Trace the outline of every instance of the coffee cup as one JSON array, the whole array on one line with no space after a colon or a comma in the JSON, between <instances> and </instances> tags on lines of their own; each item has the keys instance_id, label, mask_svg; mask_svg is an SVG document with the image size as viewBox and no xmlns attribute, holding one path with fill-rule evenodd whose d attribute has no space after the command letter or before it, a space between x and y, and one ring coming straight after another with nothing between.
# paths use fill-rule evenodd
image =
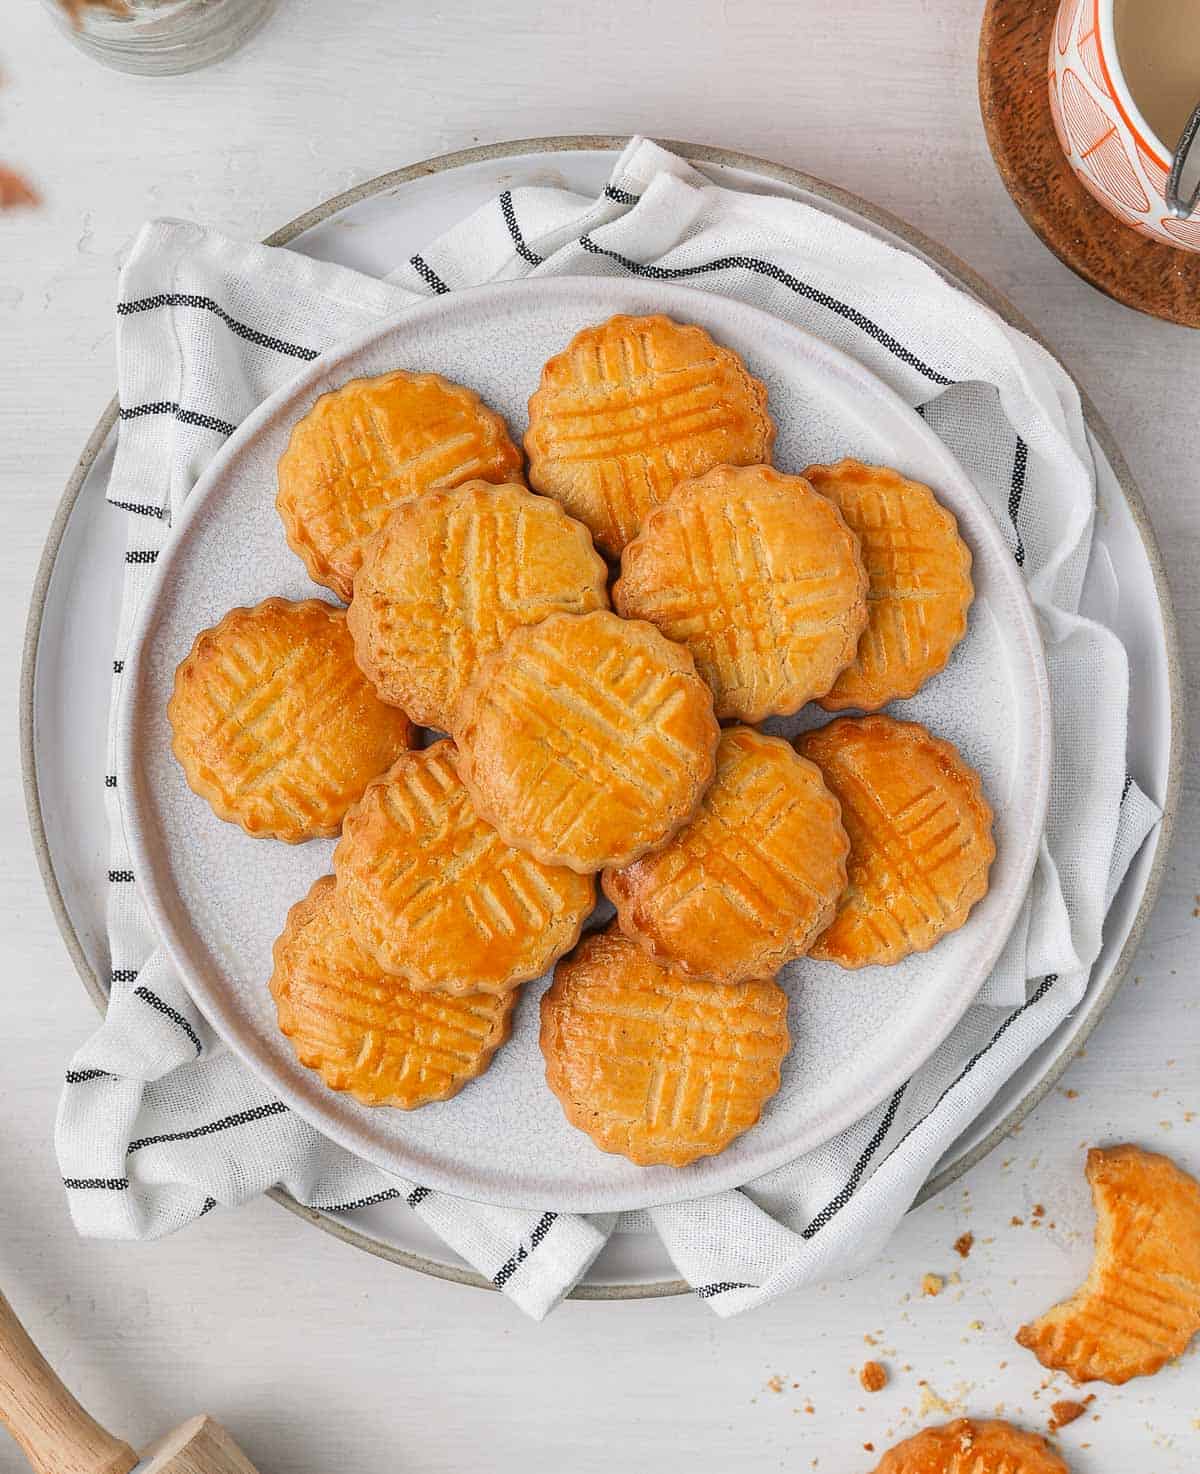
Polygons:
<instances>
[{"instance_id":1,"label":"coffee cup","mask_svg":"<svg viewBox=\"0 0 1200 1474\"><path fill-rule=\"evenodd\" d=\"M1180 249L1200 251L1200 214L1196 213L1197 195L1184 196L1181 182L1192 141L1200 129L1200 0L1061 0L1051 38L1049 78L1050 102L1055 128L1070 165L1086 188L1107 210L1148 238Z\"/></svg>"}]
</instances>

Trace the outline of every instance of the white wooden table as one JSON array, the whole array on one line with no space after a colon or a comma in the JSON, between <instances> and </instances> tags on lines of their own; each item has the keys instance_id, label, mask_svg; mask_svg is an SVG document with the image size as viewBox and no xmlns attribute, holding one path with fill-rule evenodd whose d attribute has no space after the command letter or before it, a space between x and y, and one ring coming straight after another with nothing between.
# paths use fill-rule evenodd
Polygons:
<instances>
[{"instance_id":1,"label":"white wooden table","mask_svg":"<svg viewBox=\"0 0 1200 1474\"><path fill-rule=\"evenodd\" d=\"M257 237L327 196L394 166L476 142L551 133L641 131L744 149L810 171L872 199L939 239L1014 300L1087 384L1141 483L1166 552L1189 667L1200 657L1199 419L1200 336L1139 317L1085 287L1039 245L1006 197L986 150L974 91L978 7L958 0L690 0L612 0L601 6L449 0L431 7L366 0L283 0L275 20L230 64L189 77L149 82L106 72L61 43L36 5L9 3L0 37L0 157L25 165L46 195L42 210L0 218L0 691L7 762L0 771L0 971L6 999L0 1031L0 1281L76 1391L134 1443L203 1407L227 1421L264 1471L527 1469L533 1460L583 1474L621 1462L636 1469L872 1469L871 1453L918 1426L924 1379L954 1409L1006 1412L1041 1427L1055 1392L1011 1332L1085 1271L1092 1225L1080 1173L1085 1142L1132 1137L1199 1168L1200 1024L1193 965L1200 923L1196 769L1189 776L1173 862L1133 973L1086 1052L1019 1134L938 1201L910 1216L885 1259L855 1283L806 1293L742 1320L722 1324L692 1299L610 1305L570 1304L536 1328L499 1297L421 1278L341 1246L264 1201L150 1246L82 1243L73 1235L50 1144L63 1062L95 1020L58 937L29 849L16 764L15 697L22 625L34 568L60 488L112 387L113 284L117 264L144 217L169 213ZM1191 1356L1153 1381L1100 1391L1094 1413L1061 1435L1073 1468L1086 1474L1183 1474L1198 1467L1196 1362ZM861 1393L853 1371L871 1354L888 1363L894 1380L875 1397ZM936 1301L918 1296L923 1273L962 1274ZM964 1263L951 1245L968 1228L977 1244ZM22 1468L12 1447L0 1443L0 1472ZM1046 1205L1046 1226L1029 1226L1033 1204Z\"/></svg>"}]
</instances>

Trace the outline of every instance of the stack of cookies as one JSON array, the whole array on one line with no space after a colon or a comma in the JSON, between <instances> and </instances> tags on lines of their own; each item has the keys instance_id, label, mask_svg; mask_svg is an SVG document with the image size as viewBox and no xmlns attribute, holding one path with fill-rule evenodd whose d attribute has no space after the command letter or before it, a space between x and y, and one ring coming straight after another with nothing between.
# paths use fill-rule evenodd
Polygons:
<instances>
[{"instance_id":1,"label":"stack of cookies","mask_svg":"<svg viewBox=\"0 0 1200 1474\"><path fill-rule=\"evenodd\" d=\"M269 599L202 632L179 669L169 710L176 754L193 789L249 833L291 842L339 834L332 871L292 908L276 944L271 985L281 1026L303 1064L366 1104L411 1108L447 1098L484 1070L508 1034L519 985L556 969L541 1005L546 1078L568 1117L602 1148L641 1164L681 1165L720 1151L754 1123L777 1086L789 1039L780 968L806 954L852 968L896 962L960 925L987 888L992 820L978 777L945 740L878 711L937 674L966 630L972 558L931 490L893 471L848 460L789 476L769 466L774 437L764 386L703 330L658 317L616 319L583 331L548 365L530 402L527 469L502 420L468 388L402 369L325 393L296 426L280 464L277 504L287 540L313 577L350 606ZM856 712L789 742L757 727L809 704ZM579 937L596 904L596 877L617 914L607 929Z\"/></svg>"}]
</instances>

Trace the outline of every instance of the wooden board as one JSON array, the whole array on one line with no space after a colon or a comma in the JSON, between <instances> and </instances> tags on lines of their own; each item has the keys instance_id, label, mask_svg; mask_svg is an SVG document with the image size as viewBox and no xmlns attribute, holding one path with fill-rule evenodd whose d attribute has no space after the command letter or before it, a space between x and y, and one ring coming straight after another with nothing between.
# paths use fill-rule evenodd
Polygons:
<instances>
[{"instance_id":1,"label":"wooden board","mask_svg":"<svg viewBox=\"0 0 1200 1474\"><path fill-rule=\"evenodd\" d=\"M1004 184L1030 227L1067 266L1105 294L1138 311L1190 327L1200 327L1200 254L1150 241L1116 219L1089 194L1069 166L1053 127L1048 90L1048 55L1058 0L988 0L981 30L978 67L980 102L988 142Z\"/></svg>"}]
</instances>

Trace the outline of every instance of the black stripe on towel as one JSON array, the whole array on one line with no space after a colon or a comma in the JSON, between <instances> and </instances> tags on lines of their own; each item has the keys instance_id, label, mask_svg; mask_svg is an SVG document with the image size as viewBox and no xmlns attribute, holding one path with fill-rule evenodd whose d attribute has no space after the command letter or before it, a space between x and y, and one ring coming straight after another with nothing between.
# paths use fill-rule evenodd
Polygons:
<instances>
[{"instance_id":1,"label":"black stripe on towel","mask_svg":"<svg viewBox=\"0 0 1200 1474\"><path fill-rule=\"evenodd\" d=\"M589 252L607 257L632 274L659 281L676 280L726 270L747 270L779 282L800 296L830 310L855 325L899 359L938 385L949 386L953 381L926 364L916 355L874 322L856 309L798 279L777 265L757 258L742 256L725 256L693 267L669 268L641 264L616 252L601 247L584 234L579 243Z\"/></svg>"},{"instance_id":2,"label":"black stripe on towel","mask_svg":"<svg viewBox=\"0 0 1200 1474\"><path fill-rule=\"evenodd\" d=\"M1025 550L1018 519L1025 488L1028 454L1028 447L1022 438L1017 437L1008 503L1008 510L1016 538L1015 559L1019 567L1023 567L1025 560Z\"/></svg>"},{"instance_id":3,"label":"black stripe on towel","mask_svg":"<svg viewBox=\"0 0 1200 1474\"><path fill-rule=\"evenodd\" d=\"M132 982L136 980L138 976L138 970L129 968L119 968L111 970L110 979L112 983Z\"/></svg>"},{"instance_id":4,"label":"black stripe on towel","mask_svg":"<svg viewBox=\"0 0 1200 1474\"><path fill-rule=\"evenodd\" d=\"M319 356L319 350L294 344L259 331L233 318L213 299L203 296L180 293L169 293L117 304L117 315L127 315L169 307L185 307L209 311L214 314L234 333L253 344L287 355L310 361Z\"/></svg>"},{"instance_id":5,"label":"black stripe on towel","mask_svg":"<svg viewBox=\"0 0 1200 1474\"><path fill-rule=\"evenodd\" d=\"M112 499L109 504L117 508L133 514L149 516L159 519L165 519L168 515L166 508L149 504L131 503Z\"/></svg>"},{"instance_id":6,"label":"black stripe on towel","mask_svg":"<svg viewBox=\"0 0 1200 1474\"><path fill-rule=\"evenodd\" d=\"M499 197L502 214L519 256L533 266L543 264L544 258L531 250L525 242L516 218L511 191L506 190Z\"/></svg>"},{"instance_id":7,"label":"black stripe on towel","mask_svg":"<svg viewBox=\"0 0 1200 1474\"><path fill-rule=\"evenodd\" d=\"M207 1196L197 1217L202 1217L217 1207L217 1201L214 1197Z\"/></svg>"},{"instance_id":8,"label":"black stripe on towel","mask_svg":"<svg viewBox=\"0 0 1200 1474\"><path fill-rule=\"evenodd\" d=\"M66 1188L76 1190L100 1190L123 1191L128 1189L130 1185L128 1178L77 1178L63 1177L63 1184Z\"/></svg>"},{"instance_id":9,"label":"black stripe on towel","mask_svg":"<svg viewBox=\"0 0 1200 1474\"><path fill-rule=\"evenodd\" d=\"M526 1259L533 1253L544 1239L558 1216L555 1212L546 1212L534 1227L530 1235L528 1250L523 1243L519 1246L515 1254L505 1262L493 1277L493 1284L498 1288L502 1288Z\"/></svg>"},{"instance_id":10,"label":"black stripe on towel","mask_svg":"<svg viewBox=\"0 0 1200 1474\"><path fill-rule=\"evenodd\" d=\"M194 1044L198 1056L202 1051L202 1042L195 1030L185 1017L148 988L142 985L134 989L135 996L140 998L150 1006L177 1024ZM121 980L131 980L137 973L133 973L130 978Z\"/></svg>"},{"instance_id":11,"label":"black stripe on towel","mask_svg":"<svg viewBox=\"0 0 1200 1474\"><path fill-rule=\"evenodd\" d=\"M156 562L159 551L151 549L134 549L126 551L124 560L127 565L150 565Z\"/></svg>"},{"instance_id":12,"label":"black stripe on towel","mask_svg":"<svg viewBox=\"0 0 1200 1474\"><path fill-rule=\"evenodd\" d=\"M283 1102L273 1101L260 1106L237 1112L211 1123L181 1131L149 1136L131 1141L127 1148L127 1156L145 1147L164 1143L202 1138L286 1112L287 1108Z\"/></svg>"},{"instance_id":13,"label":"black stripe on towel","mask_svg":"<svg viewBox=\"0 0 1200 1474\"><path fill-rule=\"evenodd\" d=\"M448 286L428 265L420 255L415 255L410 258L410 263L426 283L438 294L447 294L451 290Z\"/></svg>"},{"instance_id":14,"label":"black stripe on towel","mask_svg":"<svg viewBox=\"0 0 1200 1474\"><path fill-rule=\"evenodd\" d=\"M320 1212L335 1213L347 1213L388 1201L399 1199L402 1195L398 1189L386 1189L372 1195L347 1202L330 1205L317 1205Z\"/></svg>"},{"instance_id":15,"label":"black stripe on towel","mask_svg":"<svg viewBox=\"0 0 1200 1474\"><path fill-rule=\"evenodd\" d=\"M716 1282L694 1288L693 1292L699 1299L707 1299L731 1291L743 1289L758 1289L758 1286L743 1282Z\"/></svg>"},{"instance_id":16,"label":"black stripe on towel","mask_svg":"<svg viewBox=\"0 0 1200 1474\"><path fill-rule=\"evenodd\" d=\"M130 870L110 870L108 872L108 879L110 883L133 883L135 880L134 872Z\"/></svg>"},{"instance_id":17,"label":"black stripe on towel","mask_svg":"<svg viewBox=\"0 0 1200 1474\"><path fill-rule=\"evenodd\" d=\"M909 1082L905 1081L894 1093L875 1133L867 1144L842 1188L811 1221L802 1231L801 1236L806 1240L816 1235L845 1205L853 1195L868 1165L894 1123L896 1114Z\"/></svg>"},{"instance_id":18,"label":"black stripe on towel","mask_svg":"<svg viewBox=\"0 0 1200 1474\"><path fill-rule=\"evenodd\" d=\"M124 668L124 660L114 660L112 664L113 674L118 675L122 673Z\"/></svg>"},{"instance_id":19,"label":"black stripe on towel","mask_svg":"<svg viewBox=\"0 0 1200 1474\"><path fill-rule=\"evenodd\" d=\"M618 203L629 205L637 204L640 200L641 196L626 191L610 184L605 186L604 193L605 197Z\"/></svg>"},{"instance_id":20,"label":"black stripe on towel","mask_svg":"<svg viewBox=\"0 0 1200 1474\"><path fill-rule=\"evenodd\" d=\"M104 779L104 784L106 788L113 789L117 788L117 779L115 774L107 774Z\"/></svg>"},{"instance_id":21,"label":"black stripe on towel","mask_svg":"<svg viewBox=\"0 0 1200 1474\"><path fill-rule=\"evenodd\" d=\"M216 417L183 408L175 402L164 401L119 408L119 418L124 421L150 416L167 415L182 423L214 431L227 436L232 434L237 426Z\"/></svg>"},{"instance_id":22,"label":"black stripe on towel","mask_svg":"<svg viewBox=\"0 0 1200 1474\"><path fill-rule=\"evenodd\" d=\"M65 1077L65 1083L69 1085L79 1084L101 1078L114 1078L109 1072L98 1069L88 1069L84 1070L67 1070Z\"/></svg>"}]
</instances>

